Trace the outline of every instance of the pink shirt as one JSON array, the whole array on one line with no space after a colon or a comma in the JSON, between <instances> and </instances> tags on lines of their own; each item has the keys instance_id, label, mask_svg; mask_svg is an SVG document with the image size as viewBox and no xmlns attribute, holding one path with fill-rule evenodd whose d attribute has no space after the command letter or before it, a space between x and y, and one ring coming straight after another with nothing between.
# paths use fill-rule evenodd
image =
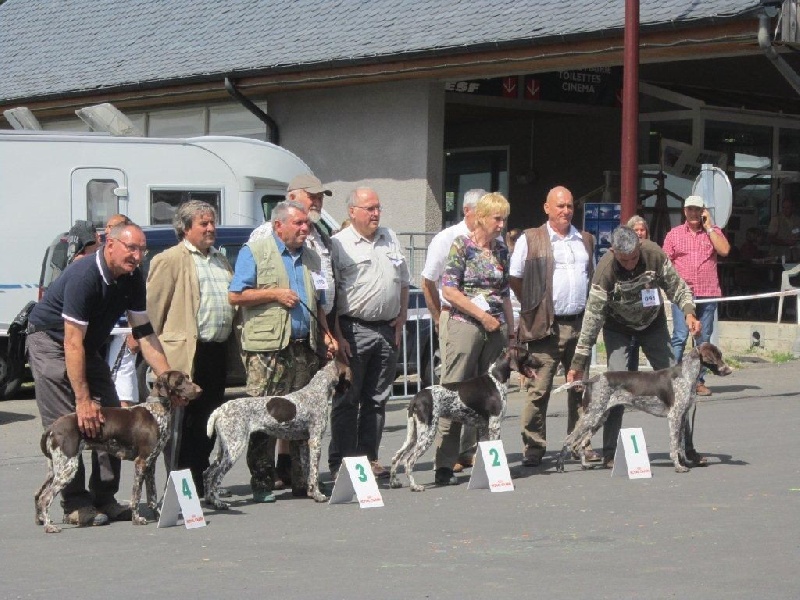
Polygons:
<instances>
[{"instance_id":1,"label":"pink shirt","mask_svg":"<svg viewBox=\"0 0 800 600\"><path fill-rule=\"evenodd\" d=\"M673 263L678 274L688 285L695 297L718 297L722 296L717 270L717 256L707 232L703 230L695 232L685 223L672 229L668 232L664 241L663 248L668 257ZM714 225L715 235L724 236L720 228Z\"/></svg>"}]
</instances>

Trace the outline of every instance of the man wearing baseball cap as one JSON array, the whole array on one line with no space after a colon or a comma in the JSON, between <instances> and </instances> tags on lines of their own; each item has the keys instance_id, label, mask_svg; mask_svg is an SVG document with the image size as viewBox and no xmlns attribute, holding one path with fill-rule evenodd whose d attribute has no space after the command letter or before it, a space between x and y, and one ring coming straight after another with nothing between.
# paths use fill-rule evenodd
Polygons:
<instances>
[{"instance_id":1,"label":"man wearing baseball cap","mask_svg":"<svg viewBox=\"0 0 800 600\"><path fill-rule=\"evenodd\" d=\"M331 257L331 239L319 223L324 197L333 195L331 190L325 187L319 179L311 173L304 173L296 176L290 181L287 188L286 199L300 203L306 208L311 225L305 244L319 255L321 260L321 272L312 275L317 291L324 291L322 307L327 317L329 330L333 330L335 290ZM253 488L266 487L266 480L273 465L267 464L274 455L268 445L274 443L264 432L256 432L251 436L247 454L247 462L251 472ZM291 486L291 463L289 442L283 440L278 440L276 449L277 459L273 489L279 490ZM252 232L248 243L271 236L273 231L271 222L267 221ZM256 395L263 395L268 392L266 384ZM254 393L256 386L248 382L249 393ZM295 377L295 382L304 379ZM285 365L290 370L293 365Z\"/></svg>"},{"instance_id":2,"label":"man wearing baseball cap","mask_svg":"<svg viewBox=\"0 0 800 600\"><path fill-rule=\"evenodd\" d=\"M712 216L701 197L694 194L686 198L684 205L685 222L669 231L664 241L663 249L691 290L695 300L718 298L722 295L717 268L717 258L727 256L730 251L730 244L720 228L714 224ZM701 332L695 341L697 345L710 340L717 306L716 302L701 302L696 305L696 315L702 325ZM676 362L680 362L689 333L681 312L677 307L673 305L673 331L671 341ZM696 387L697 394L701 396L710 396L711 392L704 383L704 368L700 374ZM691 457L687 446L687 458L694 461L696 465L705 466L705 459L695 452L696 456Z\"/></svg>"}]
</instances>

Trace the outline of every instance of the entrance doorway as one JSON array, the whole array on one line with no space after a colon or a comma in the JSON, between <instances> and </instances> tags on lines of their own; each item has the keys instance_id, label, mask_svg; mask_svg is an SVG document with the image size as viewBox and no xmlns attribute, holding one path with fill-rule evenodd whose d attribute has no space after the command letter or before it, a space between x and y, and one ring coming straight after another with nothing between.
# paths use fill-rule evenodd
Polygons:
<instances>
[{"instance_id":1,"label":"entrance doorway","mask_svg":"<svg viewBox=\"0 0 800 600\"><path fill-rule=\"evenodd\" d=\"M508 175L509 153L508 147L494 147L451 150L445 152L445 200L443 214L444 228L461 221L463 198L464 193L471 189L480 188L490 191L498 191L508 198Z\"/></svg>"}]
</instances>

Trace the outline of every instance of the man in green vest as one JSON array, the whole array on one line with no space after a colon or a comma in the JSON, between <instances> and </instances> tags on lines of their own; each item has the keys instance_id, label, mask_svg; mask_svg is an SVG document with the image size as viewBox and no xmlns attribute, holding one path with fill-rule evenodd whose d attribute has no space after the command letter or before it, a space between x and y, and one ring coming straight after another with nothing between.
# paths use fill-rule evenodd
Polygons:
<instances>
[{"instance_id":1,"label":"man in green vest","mask_svg":"<svg viewBox=\"0 0 800 600\"><path fill-rule=\"evenodd\" d=\"M320 349L327 345L327 356L332 357L337 350L337 345L327 326L323 306L326 284L319 254L304 244L310 225L306 208L296 201L285 201L278 204L272 212L273 233L261 239L249 241L239 253L228 296L232 305L241 307L243 315L242 345L247 373L247 393L252 396L283 395L304 387L318 369ZM254 502L274 502L274 440L261 431L251 434L247 456ZM305 485L300 468L300 460L294 459L293 463L292 486L294 495L305 495ZM295 441L291 453L296 454Z\"/></svg>"}]
</instances>

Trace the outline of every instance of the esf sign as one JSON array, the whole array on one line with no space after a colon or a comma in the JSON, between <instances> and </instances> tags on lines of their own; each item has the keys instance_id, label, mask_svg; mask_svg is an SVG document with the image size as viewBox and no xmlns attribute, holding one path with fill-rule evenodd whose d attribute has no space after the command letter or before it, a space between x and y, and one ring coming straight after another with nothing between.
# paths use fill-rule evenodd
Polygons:
<instances>
[{"instance_id":1,"label":"esf sign","mask_svg":"<svg viewBox=\"0 0 800 600\"><path fill-rule=\"evenodd\" d=\"M479 82L471 81L460 81L456 82L449 82L445 84L445 90L450 91L462 93L473 93L477 92L480 88L481 84Z\"/></svg>"}]
</instances>

